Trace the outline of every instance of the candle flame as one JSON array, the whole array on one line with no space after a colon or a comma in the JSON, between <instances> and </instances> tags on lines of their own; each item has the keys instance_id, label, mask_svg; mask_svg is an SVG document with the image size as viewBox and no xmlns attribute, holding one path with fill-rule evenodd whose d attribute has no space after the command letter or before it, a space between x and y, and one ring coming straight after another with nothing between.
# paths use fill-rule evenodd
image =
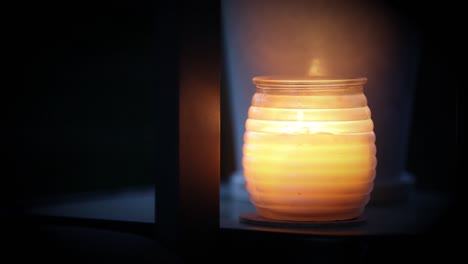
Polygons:
<instances>
[{"instance_id":1,"label":"candle flame","mask_svg":"<svg viewBox=\"0 0 468 264\"><path fill-rule=\"evenodd\" d=\"M318 59L313 59L309 68L308 73L309 76L318 76L323 75L322 70L320 66L320 60Z\"/></svg>"},{"instance_id":2,"label":"candle flame","mask_svg":"<svg viewBox=\"0 0 468 264\"><path fill-rule=\"evenodd\" d=\"M303 111L302 110L298 110L297 115L298 113L298 121L303 121Z\"/></svg>"}]
</instances>

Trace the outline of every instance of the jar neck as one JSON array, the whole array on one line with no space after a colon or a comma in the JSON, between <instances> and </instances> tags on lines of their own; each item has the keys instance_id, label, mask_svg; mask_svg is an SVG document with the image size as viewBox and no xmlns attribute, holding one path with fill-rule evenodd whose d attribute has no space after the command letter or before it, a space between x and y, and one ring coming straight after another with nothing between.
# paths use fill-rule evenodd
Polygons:
<instances>
[{"instance_id":1,"label":"jar neck","mask_svg":"<svg viewBox=\"0 0 468 264\"><path fill-rule=\"evenodd\" d=\"M264 94L285 95L333 95L348 94L363 93L363 86L367 80L366 78L340 79L337 78L331 79L324 78L320 79L316 77L287 77L263 76L253 78L253 81L256 86L256 92Z\"/></svg>"}]
</instances>

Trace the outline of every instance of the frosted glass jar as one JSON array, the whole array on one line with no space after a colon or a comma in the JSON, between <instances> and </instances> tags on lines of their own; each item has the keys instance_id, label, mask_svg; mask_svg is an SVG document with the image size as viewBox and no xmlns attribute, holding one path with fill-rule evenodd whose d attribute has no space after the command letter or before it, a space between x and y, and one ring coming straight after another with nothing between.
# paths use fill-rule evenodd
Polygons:
<instances>
[{"instance_id":1,"label":"frosted glass jar","mask_svg":"<svg viewBox=\"0 0 468 264\"><path fill-rule=\"evenodd\" d=\"M355 218L362 214L369 199L376 173L376 154L375 137L371 115L363 89L367 78L343 79L322 79L307 77L271 77L265 76L252 79L257 88L251 102L245 127L242 164L247 189L250 199L260 216L268 219L294 221L335 221Z\"/></svg>"}]
</instances>

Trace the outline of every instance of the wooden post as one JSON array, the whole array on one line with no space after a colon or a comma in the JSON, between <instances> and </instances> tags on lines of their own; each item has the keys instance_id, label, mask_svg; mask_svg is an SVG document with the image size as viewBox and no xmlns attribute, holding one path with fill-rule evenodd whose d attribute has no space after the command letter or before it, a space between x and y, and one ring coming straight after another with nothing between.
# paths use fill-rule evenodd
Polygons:
<instances>
[{"instance_id":1,"label":"wooden post","mask_svg":"<svg viewBox=\"0 0 468 264\"><path fill-rule=\"evenodd\" d=\"M157 235L180 249L186 249L187 244L196 248L201 238L205 241L215 241L219 226L220 142L220 99L221 65L220 2L216 1L207 1L187 2L183 4L169 1L159 8L157 43L158 50L155 59L159 60L157 70L159 95L157 108L160 126L158 134L158 172L156 183L156 223Z\"/></svg>"}]
</instances>

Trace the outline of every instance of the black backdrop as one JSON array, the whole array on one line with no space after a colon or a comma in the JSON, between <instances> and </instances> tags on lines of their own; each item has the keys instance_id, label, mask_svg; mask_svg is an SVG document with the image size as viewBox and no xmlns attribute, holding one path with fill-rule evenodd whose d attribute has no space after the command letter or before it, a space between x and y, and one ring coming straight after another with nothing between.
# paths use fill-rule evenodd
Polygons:
<instances>
[{"instance_id":1,"label":"black backdrop","mask_svg":"<svg viewBox=\"0 0 468 264\"><path fill-rule=\"evenodd\" d=\"M75 1L65 3L30 3L12 8L13 18L10 29L13 36L7 40L13 45L9 51L17 78L3 89L9 94L5 99L7 107L5 147L1 150L7 157L1 187L8 199L17 201L37 195L58 194L150 184L154 183L156 143L156 130L164 124L158 124L154 103L156 99L155 75L157 62L153 52L157 44L155 12L156 4L124 2L107 3Z\"/></svg>"}]
</instances>

